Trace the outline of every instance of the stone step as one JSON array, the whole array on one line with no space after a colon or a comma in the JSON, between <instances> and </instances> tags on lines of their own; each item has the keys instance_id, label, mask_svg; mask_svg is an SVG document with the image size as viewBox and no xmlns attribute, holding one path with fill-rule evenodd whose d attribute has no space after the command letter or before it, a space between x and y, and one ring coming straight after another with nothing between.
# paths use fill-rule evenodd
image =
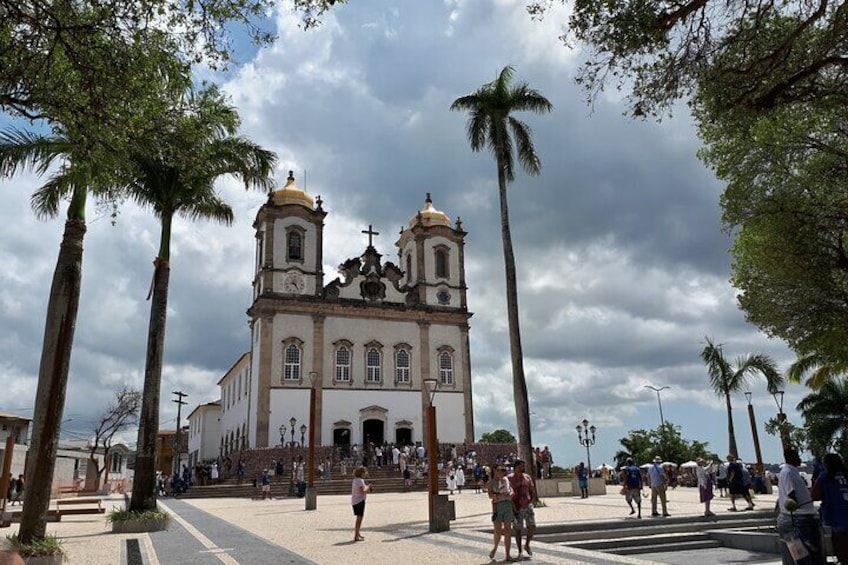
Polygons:
<instances>
[{"instance_id":1,"label":"stone step","mask_svg":"<svg viewBox=\"0 0 848 565\"><path fill-rule=\"evenodd\" d=\"M535 537L539 542L552 543L577 542L586 540L615 539L697 532L713 529L744 528L773 525L774 521L773 515L768 517L758 517L705 521L694 519L670 523L670 519L656 519L626 520L619 522L596 523L593 529L581 529L574 531L557 531L550 533L537 533Z\"/></svg>"},{"instance_id":2,"label":"stone step","mask_svg":"<svg viewBox=\"0 0 848 565\"><path fill-rule=\"evenodd\" d=\"M602 521L586 521L538 525L537 530L537 536L541 534L566 533L604 529L610 530L617 529L631 529L643 527L652 527L657 524L668 526L679 524L701 523L710 524L732 522L736 522L740 520L755 520L765 519L774 520L774 513L770 510L752 511L732 513L728 512L710 517L700 516L675 516L664 518L650 518L650 508L647 513L643 507L643 519L639 520L635 519L608 520Z\"/></svg>"},{"instance_id":3,"label":"stone step","mask_svg":"<svg viewBox=\"0 0 848 565\"><path fill-rule=\"evenodd\" d=\"M662 542L651 545L623 546L606 552L617 555L635 555L653 553L662 553L692 550L712 549L722 546L721 542L706 537L702 540L683 542L672 545Z\"/></svg>"},{"instance_id":4,"label":"stone step","mask_svg":"<svg viewBox=\"0 0 848 565\"><path fill-rule=\"evenodd\" d=\"M561 544L570 547L590 550L610 552L622 547L631 547L659 545L661 543L673 547L685 542L702 541L710 539L708 534L701 532L686 533L656 536L647 536L581 541Z\"/></svg>"}]
</instances>

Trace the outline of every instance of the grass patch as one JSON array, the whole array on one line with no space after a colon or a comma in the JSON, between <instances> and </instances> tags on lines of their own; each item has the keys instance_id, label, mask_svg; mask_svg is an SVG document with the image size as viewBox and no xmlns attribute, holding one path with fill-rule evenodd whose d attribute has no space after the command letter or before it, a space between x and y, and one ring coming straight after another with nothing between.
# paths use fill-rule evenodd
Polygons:
<instances>
[{"instance_id":1,"label":"grass patch","mask_svg":"<svg viewBox=\"0 0 848 565\"><path fill-rule=\"evenodd\" d=\"M64 553L62 541L57 537L53 535L46 535L44 538L35 540L29 544L25 544L21 543L17 534L13 534L6 536L13 549L19 553L22 557L55 556L63 555Z\"/></svg>"},{"instance_id":2,"label":"grass patch","mask_svg":"<svg viewBox=\"0 0 848 565\"><path fill-rule=\"evenodd\" d=\"M105 516L107 523L121 522L131 520L142 520L146 521L161 520L169 521L170 516L167 512L160 510L151 510L140 512L133 511L115 508Z\"/></svg>"}]
</instances>

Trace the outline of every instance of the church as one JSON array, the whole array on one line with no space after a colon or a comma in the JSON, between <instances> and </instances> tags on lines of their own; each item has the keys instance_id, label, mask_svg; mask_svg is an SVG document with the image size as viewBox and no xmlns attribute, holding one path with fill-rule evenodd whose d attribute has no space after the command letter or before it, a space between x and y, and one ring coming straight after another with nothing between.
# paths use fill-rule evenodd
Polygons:
<instances>
[{"instance_id":1,"label":"church","mask_svg":"<svg viewBox=\"0 0 848 565\"><path fill-rule=\"evenodd\" d=\"M369 242L360 256L349 259L339 266L339 277L326 283L323 268L323 231L326 214L320 196L315 199L299 188L290 172L286 185L270 195L255 217L255 257L252 303L247 311L251 335L251 346L218 383L221 389L217 449L213 454L192 453L194 461L239 449L269 447L303 439L309 419L310 388L316 379L316 445L349 445L369 442L411 444L424 441L423 412L428 403L422 385L423 378L435 378L438 382L435 398L439 442L457 443L474 440L468 307L464 265L465 235L460 218L455 222L434 207L430 196L401 229L395 245L399 264L384 260L373 243L377 233L370 227L362 232ZM191 423L191 437L209 435L210 429L196 418Z\"/></svg>"}]
</instances>

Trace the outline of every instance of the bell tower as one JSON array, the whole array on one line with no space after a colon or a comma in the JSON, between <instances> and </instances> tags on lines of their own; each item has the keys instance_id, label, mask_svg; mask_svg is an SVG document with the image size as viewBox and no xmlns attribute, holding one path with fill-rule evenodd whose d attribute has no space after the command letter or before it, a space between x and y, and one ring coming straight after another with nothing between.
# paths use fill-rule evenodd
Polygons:
<instances>
[{"instance_id":1,"label":"bell tower","mask_svg":"<svg viewBox=\"0 0 848 565\"><path fill-rule=\"evenodd\" d=\"M290 172L284 187L270 194L267 202L258 212L254 224L256 244L254 287L254 300L267 293L291 295L320 296L323 286L322 258L323 230L325 213L320 197L314 199L296 185L293 172Z\"/></svg>"},{"instance_id":2,"label":"bell tower","mask_svg":"<svg viewBox=\"0 0 848 565\"><path fill-rule=\"evenodd\" d=\"M448 308L467 309L464 261L465 233L462 229L462 222L458 217L454 228L448 215L434 207L430 193L427 193L424 208L417 212L410 220L407 228L401 228L399 240L395 243L399 250L400 266L404 273L404 284L413 291L409 293L411 299L418 304Z\"/></svg>"}]
</instances>

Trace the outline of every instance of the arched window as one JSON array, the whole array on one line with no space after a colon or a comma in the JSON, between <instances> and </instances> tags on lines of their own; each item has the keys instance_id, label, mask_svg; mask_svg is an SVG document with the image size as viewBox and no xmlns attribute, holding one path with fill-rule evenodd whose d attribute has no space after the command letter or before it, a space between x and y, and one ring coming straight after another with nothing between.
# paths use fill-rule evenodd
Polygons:
<instances>
[{"instance_id":1,"label":"arched window","mask_svg":"<svg viewBox=\"0 0 848 565\"><path fill-rule=\"evenodd\" d=\"M453 385L453 359L449 351L442 351L439 355L439 365L440 383L443 385Z\"/></svg>"},{"instance_id":2,"label":"arched window","mask_svg":"<svg viewBox=\"0 0 848 565\"><path fill-rule=\"evenodd\" d=\"M290 230L287 235L287 258L291 261L303 261L303 235L298 231Z\"/></svg>"},{"instance_id":3,"label":"arched window","mask_svg":"<svg viewBox=\"0 0 848 565\"><path fill-rule=\"evenodd\" d=\"M440 247L435 249L435 274L437 278L449 278L449 250L445 247Z\"/></svg>"},{"instance_id":4,"label":"arched window","mask_svg":"<svg viewBox=\"0 0 848 565\"><path fill-rule=\"evenodd\" d=\"M284 373L283 378L285 381L300 380L300 375L301 353L298 346L294 344L290 344L285 348L284 359Z\"/></svg>"},{"instance_id":5,"label":"arched window","mask_svg":"<svg viewBox=\"0 0 848 565\"><path fill-rule=\"evenodd\" d=\"M376 383L381 382L381 352L376 348L370 348L366 354L366 382Z\"/></svg>"},{"instance_id":6,"label":"arched window","mask_svg":"<svg viewBox=\"0 0 848 565\"><path fill-rule=\"evenodd\" d=\"M395 353L396 381L398 383L410 383L410 355L408 350L404 349L400 349Z\"/></svg>"},{"instance_id":7,"label":"arched window","mask_svg":"<svg viewBox=\"0 0 848 565\"><path fill-rule=\"evenodd\" d=\"M350 382L351 360L351 351L346 345L342 345L336 350L335 361L335 380L339 382Z\"/></svg>"}]
</instances>

